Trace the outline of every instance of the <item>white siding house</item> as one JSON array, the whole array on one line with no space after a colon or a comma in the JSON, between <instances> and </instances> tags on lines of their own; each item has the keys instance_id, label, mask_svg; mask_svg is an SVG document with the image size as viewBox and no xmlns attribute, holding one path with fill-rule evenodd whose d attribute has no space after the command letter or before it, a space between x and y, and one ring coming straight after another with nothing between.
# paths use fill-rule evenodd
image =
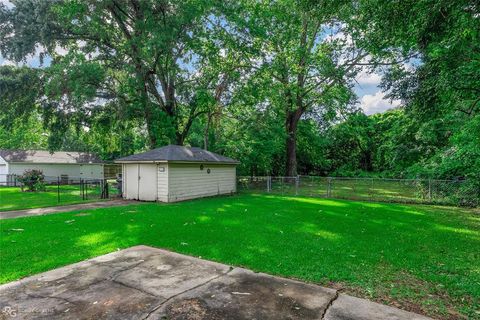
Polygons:
<instances>
[{"instance_id":1,"label":"white siding house","mask_svg":"<svg viewBox=\"0 0 480 320\"><path fill-rule=\"evenodd\" d=\"M236 192L236 167L238 161L198 148L191 148L180 146L171 145L156 149L144 153L118 159L114 162L122 164L123 179L122 186L124 198L147 201L173 202L196 198L225 194L230 194Z\"/></svg>"},{"instance_id":2,"label":"white siding house","mask_svg":"<svg viewBox=\"0 0 480 320\"><path fill-rule=\"evenodd\" d=\"M26 170L30 170L34 169L42 171L47 181L51 180L55 180L59 177L63 177L63 179L76 179L83 178L87 179L92 178L99 179L103 179L104 175L104 165L100 159L94 154L78 152L57 152L51 153L47 151L39 150L0 150L0 185L5 184L10 177L23 174Z\"/></svg>"}]
</instances>

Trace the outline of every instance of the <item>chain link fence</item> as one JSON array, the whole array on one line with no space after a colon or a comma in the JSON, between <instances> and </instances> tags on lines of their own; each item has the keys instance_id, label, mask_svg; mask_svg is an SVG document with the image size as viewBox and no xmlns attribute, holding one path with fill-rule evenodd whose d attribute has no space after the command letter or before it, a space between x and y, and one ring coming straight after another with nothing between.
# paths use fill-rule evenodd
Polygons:
<instances>
[{"instance_id":1,"label":"chain link fence","mask_svg":"<svg viewBox=\"0 0 480 320\"><path fill-rule=\"evenodd\" d=\"M475 207L480 206L480 190L479 185L466 180L405 179L359 178L309 176L284 177L260 176L256 177L238 177L238 192L249 192L270 193L274 194L330 198L390 202L436 204Z\"/></svg>"},{"instance_id":2,"label":"chain link fence","mask_svg":"<svg viewBox=\"0 0 480 320\"><path fill-rule=\"evenodd\" d=\"M121 192L119 188L120 183L114 179L102 179L60 176L45 176L43 182L37 191L29 191L18 178L18 175L0 175L0 211L25 207L32 205L37 206L47 206L78 203L90 201L96 201L121 197Z\"/></svg>"}]
</instances>

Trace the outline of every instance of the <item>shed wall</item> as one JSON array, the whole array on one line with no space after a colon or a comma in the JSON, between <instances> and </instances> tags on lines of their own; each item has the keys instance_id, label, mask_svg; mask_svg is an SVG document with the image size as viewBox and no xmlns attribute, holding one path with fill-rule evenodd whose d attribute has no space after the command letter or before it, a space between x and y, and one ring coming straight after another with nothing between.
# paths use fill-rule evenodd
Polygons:
<instances>
[{"instance_id":1,"label":"shed wall","mask_svg":"<svg viewBox=\"0 0 480 320\"><path fill-rule=\"evenodd\" d=\"M169 168L168 164L164 163L166 164L159 164L157 168L157 185L158 183L157 190L157 199L160 201L164 202L168 202L168 190L169 190L168 186Z\"/></svg>"},{"instance_id":2,"label":"shed wall","mask_svg":"<svg viewBox=\"0 0 480 320\"><path fill-rule=\"evenodd\" d=\"M232 193L236 192L236 169L235 165L203 164L203 170L200 170L200 164L178 164L170 163L168 166L168 198L169 202L179 201L201 197ZM210 168L210 173L207 172Z\"/></svg>"}]
</instances>

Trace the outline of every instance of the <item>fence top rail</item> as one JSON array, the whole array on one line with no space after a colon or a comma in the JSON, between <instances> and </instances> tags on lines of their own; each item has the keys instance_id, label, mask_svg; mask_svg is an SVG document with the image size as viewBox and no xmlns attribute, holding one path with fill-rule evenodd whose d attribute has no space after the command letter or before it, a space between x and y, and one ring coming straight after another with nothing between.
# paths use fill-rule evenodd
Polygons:
<instances>
[{"instance_id":1,"label":"fence top rail","mask_svg":"<svg viewBox=\"0 0 480 320\"><path fill-rule=\"evenodd\" d=\"M89 177L69 176L65 176L65 180L84 180L95 181L108 180L112 180L112 178L103 178ZM44 176L44 179L55 180L59 179L62 180L62 176ZM20 177L20 175L10 174L0 174L0 177L7 176L15 178Z\"/></svg>"},{"instance_id":2,"label":"fence top rail","mask_svg":"<svg viewBox=\"0 0 480 320\"><path fill-rule=\"evenodd\" d=\"M385 181L399 181L422 182L443 182L460 183L464 183L467 179L460 179L456 180L452 179L427 179L423 178L413 179L388 178L370 177L347 177L325 176L316 176L301 175L297 176L238 176L237 179L281 179L314 178L322 179L343 180L365 180L372 181L370 180Z\"/></svg>"}]
</instances>

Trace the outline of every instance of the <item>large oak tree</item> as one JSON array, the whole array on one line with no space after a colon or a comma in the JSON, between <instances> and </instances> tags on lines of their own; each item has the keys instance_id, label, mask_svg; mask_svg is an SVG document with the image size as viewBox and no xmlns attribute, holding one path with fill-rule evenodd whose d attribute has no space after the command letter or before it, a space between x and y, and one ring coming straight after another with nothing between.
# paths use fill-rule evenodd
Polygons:
<instances>
[{"instance_id":1,"label":"large oak tree","mask_svg":"<svg viewBox=\"0 0 480 320\"><path fill-rule=\"evenodd\" d=\"M225 74L221 69L229 63L220 64L220 40L214 41L216 26L207 22L206 18L215 15L215 7L212 1L202 0L175 1L119 0L94 1L58 0L41 1L31 0L13 0L13 7L0 6L0 49L3 56L11 60L22 61L30 54L53 58L44 73L45 96L40 97L51 115L66 122L75 121L80 122L93 114L104 111L123 121L127 119L141 119L144 123L151 147L166 143L183 144L195 119L211 111L204 102L204 95L198 93L215 91L223 93ZM208 68L208 77L204 73Z\"/></svg>"},{"instance_id":2,"label":"large oak tree","mask_svg":"<svg viewBox=\"0 0 480 320\"><path fill-rule=\"evenodd\" d=\"M297 175L297 131L300 120L307 117L314 118L318 121L327 121L333 119L344 110L351 106L355 98L352 89L356 73L359 69L357 63L363 62L367 55L364 51L355 47L348 35L344 33L345 25L351 5L351 1L307 1L287 0L273 1L252 1L244 0L240 18L235 19L240 37L248 39L247 46L252 50L244 52L252 52L249 67L255 76L271 79L270 96L260 103L275 104L282 110L285 132L285 173L288 177Z\"/></svg>"}]
</instances>

